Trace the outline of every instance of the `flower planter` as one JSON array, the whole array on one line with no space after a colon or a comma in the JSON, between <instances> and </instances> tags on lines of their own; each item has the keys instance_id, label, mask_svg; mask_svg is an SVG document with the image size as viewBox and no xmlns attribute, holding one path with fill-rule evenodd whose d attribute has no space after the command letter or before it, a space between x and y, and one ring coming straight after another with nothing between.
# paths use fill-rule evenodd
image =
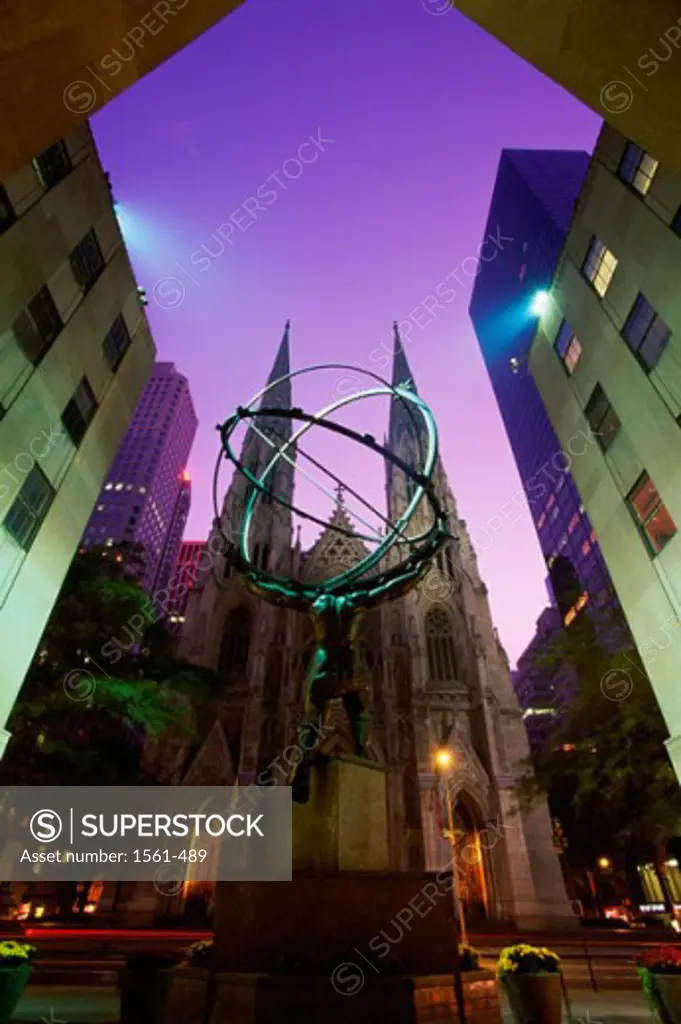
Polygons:
<instances>
[{"instance_id":1,"label":"flower planter","mask_svg":"<svg viewBox=\"0 0 681 1024\"><path fill-rule=\"evenodd\" d=\"M21 964L17 966L4 967L0 966L0 1024L9 1024L25 987L32 970L30 964Z\"/></svg>"},{"instance_id":2,"label":"flower planter","mask_svg":"<svg viewBox=\"0 0 681 1024\"><path fill-rule=\"evenodd\" d=\"M664 1012L667 1017L663 1024L681 1024L681 974L652 973L652 980Z\"/></svg>"},{"instance_id":3,"label":"flower planter","mask_svg":"<svg viewBox=\"0 0 681 1024\"><path fill-rule=\"evenodd\" d=\"M138 969L126 967L119 972L119 984L121 1000L120 1024L164 1024L166 1008L176 968L172 966L154 969L144 968Z\"/></svg>"},{"instance_id":4,"label":"flower planter","mask_svg":"<svg viewBox=\"0 0 681 1024\"><path fill-rule=\"evenodd\" d=\"M516 1024L561 1024L562 1016L562 992L561 979L559 973L547 974L526 974L518 973L514 975L507 975L502 979Z\"/></svg>"}]
</instances>

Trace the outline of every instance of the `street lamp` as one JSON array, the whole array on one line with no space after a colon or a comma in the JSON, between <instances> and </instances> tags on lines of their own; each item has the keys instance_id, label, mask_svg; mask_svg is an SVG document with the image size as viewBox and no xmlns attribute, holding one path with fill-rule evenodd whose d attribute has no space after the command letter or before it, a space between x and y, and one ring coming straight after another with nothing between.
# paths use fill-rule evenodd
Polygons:
<instances>
[{"instance_id":1,"label":"street lamp","mask_svg":"<svg viewBox=\"0 0 681 1024\"><path fill-rule=\"evenodd\" d=\"M446 797L448 820L448 835L450 844L452 875L452 889L455 919L462 944L467 944L467 938L465 920L458 890L458 872L453 823L453 809L450 789L446 781L444 786ZM454 961L454 980L455 994L460 1024L467 1024L467 1016L465 1006L465 997L461 975L460 958L458 951ZM435 751L434 760L436 770L444 783L444 776L448 774L454 766L456 761L454 753L450 748L440 747Z\"/></svg>"},{"instance_id":2,"label":"street lamp","mask_svg":"<svg viewBox=\"0 0 681 1024\"><path fill-rule=\"evenodd\" d=\"M606 870L611 867L611 861L607 856L603 856L598 859L598 864L599 868Z\"/></svg>"},{"instance_id":3,"label":"street lamp","mask_svg":"<svg viewBox=\"0 0 681 1024\"><path fill-rule=\"evenodd\" d=\"M459 893L458 878L458 866L454 832L453 809L451 790L444 777L455 766L455 757L452 749L442 747L435 752L435 766L443 780L447 807L448 825L447 835L450 845L452 876L452 890L455 912L458 921L462 943L467 945L467 932L464 912Z\"/></svg>"}]
</instances>

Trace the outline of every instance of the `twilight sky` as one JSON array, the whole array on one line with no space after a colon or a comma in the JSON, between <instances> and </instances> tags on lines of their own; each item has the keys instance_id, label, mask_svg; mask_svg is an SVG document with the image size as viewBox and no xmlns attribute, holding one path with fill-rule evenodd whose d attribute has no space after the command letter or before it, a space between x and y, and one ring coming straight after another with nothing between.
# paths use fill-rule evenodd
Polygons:
<instances>
[{"instance_id":1,"label":"twilight sky","mask_svg":"<svg viewBox=\"0 0 681 1024\"><path fill-rule=\"evenodd\" d=\"M264 385L287 317L291 317L293 367L324 361L353 362L377 372L385 371L394 319L412 322L404 343L419 390L439 422L442 455L460 511L478 545L481 572L489 588L494 618L513 664L528 642L546 599L543 564L529 514L505 526L490 545L484 526L521 486L467 312L472 279L459 269L481 242L501 148L592 148L601 121L572 97L439 0L285 0L248 0L246 5L98 113L92 122L105 169L110 172L126 238L140 285L147 289L149 317L160 358L173 361L188 376L200 423L189 466L193 483L193 503L186 537L205 538L212 518L211 481L218 449L215 425ZM355 384L326 377L297 397L307 407L320 407ZM420 304L454 270L462 283L444 307L428 314ZM380 503L382 477L360 459L350 480ZM384 407L379 418L368 410L368 425L380 437L385 426Z\"/></svg>"}]
</instances>

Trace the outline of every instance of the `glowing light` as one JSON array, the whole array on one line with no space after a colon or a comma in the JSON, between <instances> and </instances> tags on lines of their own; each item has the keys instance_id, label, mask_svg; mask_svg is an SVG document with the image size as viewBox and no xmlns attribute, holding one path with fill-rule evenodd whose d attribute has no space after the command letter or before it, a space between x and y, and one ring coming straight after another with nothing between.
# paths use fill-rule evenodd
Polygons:
<instances>
[{"instance_id":1,"label":"glowing light","mask_svg":"<svg viewBox=\"0 0 681 1024\"><path fill-rule=\"evenodd\" d=\"M181 471L180 478L182 482L189 482L191 478L189 472L185 469Z\"/></svg>"},{"instance_id":2,"label":"glowing light","mask_svg":"<svg viewBox=\"0 0 681 1024\"><path fill-rule=\"evenodd\" d=\"M548 309L551 302L551 296L548 291L542 290L534 294L531 306L531 312L536 316L541 317Z\"/></svg>"},{"instance_id":3,"label":"glowing light","mask_svg":"<svg viewBox=\"0 0 681 1024\"><path fill-rule=\"evenodd\" d=\"M608 869L611 865L611 860L607 857L603 856L598 859L598 866L603 869Z\"/></svg>"},{"instance_id":4,"label":"glowing light","mask_svg":"<svg viewBox=\"0 0 681 1024\"><path fill-rule=\"evenodd\" d=\"M453 752L447 748L441 748L435 752L435 762L438 769L443 770L449 770L454 764L455 759Z\"/></svg>"}]
</instances>

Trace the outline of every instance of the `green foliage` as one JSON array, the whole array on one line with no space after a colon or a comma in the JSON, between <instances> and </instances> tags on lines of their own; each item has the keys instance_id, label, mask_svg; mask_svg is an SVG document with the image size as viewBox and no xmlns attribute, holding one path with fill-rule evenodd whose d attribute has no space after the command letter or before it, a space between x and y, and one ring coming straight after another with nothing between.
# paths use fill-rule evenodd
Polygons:
<instances>
[{"instance_id":1,"label":"green foliage","mask_svg":"<svg viewBox=\"0 0 681 1024\"><path fill-rule=\"evenodd\" d=\"M171 734L172 738L191 743L198 735L197 720L216 690L214 673L177 660L173 640L136 580L142 565L140 550L134 546L123 546L115 552L110 549L92 549L77 555L70 569L14 709L9 727L13 736L1 766L4 783L37 784L42 781L65 784L96 780L106 785L149 781L140 776L140 754L145 738Z\"/></svg>"},{"instance_id":2,"label":"green foliage","mask_svg":"<svg viewBox=\"0 0 681 1024\"><path fill-rule=\"evenodd\" d=\"M569 848L587 862L615 844L635 852L651 848L678 833L681 820L681 799L678 785L664 747L667 731L652 690L620 614L601 610L597 618L581 613L569 628L552 638L535 662L548 676L569 664L574 667L577 683L576 694L546 749L532 758L534 774L527 773L519 787L520 800L529 801L539 793L548 793L553 813L559 817L569 841Z\"/></svg>"}]
</instances>

